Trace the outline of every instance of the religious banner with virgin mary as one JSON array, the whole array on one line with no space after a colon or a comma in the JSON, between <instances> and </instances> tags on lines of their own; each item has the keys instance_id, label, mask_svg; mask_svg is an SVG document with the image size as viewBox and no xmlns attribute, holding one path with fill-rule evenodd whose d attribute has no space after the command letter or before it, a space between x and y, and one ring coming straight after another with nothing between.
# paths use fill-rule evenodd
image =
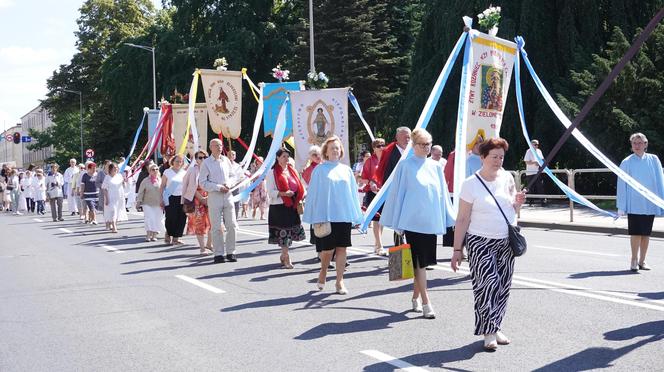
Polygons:
<instances>
[{"instance_id":1,"label":"religious banner with virgin mary","mask_svg":"<svg viewBox=\"0 0 664 372\"><path fill-rule=\"evenodd\" d=\"M223 134L223 136L235 139L239 137L241 132L242 90L242 73L239 71L232 71L201 69L200 72L211 126L214 132Z\"/></svg>"},{"instance_id":2,"label":"religious banner with virgin mary","mask_svg":"<svg viewBox=\"0 0 664 372\"><path fill-rule=\"evenodd\" d=\"M300 91L290 91L293 126L293 135L295 143L295 156L296 170L301 171L306 165L309 147L315 144L320 146L329 137L336 135L341 139L345 150L345 154L341 161L350 165L348 143L348 94L349 88L333 88L329 89Z\"/></svg>"},{"instance_id":3,"label":"religious banner with virgin mary","mask_svg":"<svg viewBox=\"0 0 664 372\"><path fill-rule=\"evenodd\" d=\"M483 33L471 34L471 54L469 77L467 84L468 93L466 103L466 110L465 114L467 121L466 146L471 145L484 133L488 139L499 136L506 99L509 89L514 61L517 49L515 43Z\"/></svg>"}]
</instances>

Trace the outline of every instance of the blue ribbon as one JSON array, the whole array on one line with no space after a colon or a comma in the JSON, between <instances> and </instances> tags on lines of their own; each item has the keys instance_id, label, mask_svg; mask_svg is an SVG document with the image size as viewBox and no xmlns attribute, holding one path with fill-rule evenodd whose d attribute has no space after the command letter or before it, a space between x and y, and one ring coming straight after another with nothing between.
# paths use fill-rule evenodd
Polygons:
<instances>
[{"instance_id":1,"label":"blue ribbon","mask_svg":"<svg viewBox=\"0 0 664 372\"><path fill-rule=\"evenodd\" d=\"M369 125L366 121L363 115L362 111L356 98L353 94L351 90L349 90L348 93L348 97L351 104L355 109L358 115L369 135L372 142L376 139Z\"/></svg>"},{"instance_id":2,"label":"blue ribbon","mask_svg":"<svg viewBox=\"0 0 664 372\"><path fill-rule=\"evenodd\" d=\"M273 134L273 139L270 148L263 164L259 170L260 172L260 176L244 190L233 197L232 200L234 203L248 197L251 192L261 183L276 160L276 152L281 148L286 128L286 112L290 102L290 97L287 96L280 109L279 113Z\"/></svg>"},{"instance_id":3,"label":"blue ribbon","mask_svg":"<svg viewBox=\"0 0 664 372\"><path fill-rule=\"evenodd\" d=\"M141 120L138 128L135 134L134 138L133 143L130 150L120 168L120 174L124 174L123 173L135 149L137 142L139 136L143 127L148 112L144 110L144 114Z\"/></svg>"},{"instance_id":4,"label":"blue ribbon","mask_svg":"<svg viewBox=\"0 0 664 372\"><path fill-rule=\"evenodd\" d=\"M517 100L519 116L523 135L528 145L531 152L534 156L540 166L543 164L543 160L531 144L531 140L527 130L523 105L520 74L520 58L517 52L514 70L515 74L516 98ZM569 199L577 203L588 207L600 213L615 219L619 217L617 214L601 209L581 195L567 186L554 175L547 166L543 170L549 177L565 194ZM525 54L523 47L524 43L523 38L517 37L515 40L520 51ZM533 67L527 62L525 63L529 70ZM534 70L531 73L532 76Z\"/></svg>"},{"instance_id":5,"label":"blue ribbon","mask_svg":"<svg viewBox=\"0 0 664 372\"><path fill-rule=\"evenodd\" d=\"M464 32L459 38L453 50L447 60L431 92L415 127L415 129L420 128L426 128L431 118L445 86L451 72L454 63L458 57L463 46L468 32ZM366 233L368 225L375 214L385 201L394 173L393 172L376 195L371 204L368 206L364 216L364 220L359 229L362 233ZM410 153L412 144L409 144L402 154L400 161L406 159Z\"/></svg>"}]
</instances>

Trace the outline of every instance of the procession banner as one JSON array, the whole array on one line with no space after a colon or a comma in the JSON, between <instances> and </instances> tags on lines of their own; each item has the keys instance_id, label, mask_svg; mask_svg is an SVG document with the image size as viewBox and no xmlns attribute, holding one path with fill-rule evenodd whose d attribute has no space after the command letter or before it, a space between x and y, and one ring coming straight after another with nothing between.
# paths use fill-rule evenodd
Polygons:
<instances>
[{"instance_id":1,"label":"procession banner","mask_svg":"<svg viewBox=\"0 0 664 372\"><path fill-rule=\"evenodd\" d=\"M175 140L173 134L173 126L172 105L168 103L163 103L162 106L165 109L161 119L163 122L161 125L161 153L163 154L176 155Z\"/></svg>"},{"instance_id":2,"label":"procession banner","mask_svg":"<svg viewBox=\"0 0 664 372\"><path fill-rule=\"evenodd\" d=\"M280 109L287 96L287 91L300 91L305 89L302 83L298 81L299 82L265 83L263 87L263 100L264 106L263 110L264 132L265 137L272 136ZM286 128L284 136L287 138L292 135L293 123L291 112L291 104L289 103L286 109Z\"/></svg>"},{"instance_id":3,"label":"procession banner","mask_svg":"<svg viewBox=\"0 0 664 372\"><path fill-rule=\"evenodd\" d=\"M147 125L148 123L148 137L151 141L155 136L155 130L159 121L160 117L161 110L159 109L149 109L147 121L148 119ZM158 149L157 150L157 156L161 157L161 155Z\"/></svg>"},{"instance_id":4,"label":"procession banner","mask_svg":"<svg viewBox=\"0 0 664 372\"><path fill-rule=\"evenodd\" d=\"M241 132L242 90L242 73L237 71L207 70L203 69L200 72L211 126L213 131L218 134L220 133L225 137L235 139L239 137Z\"/></svg>"},{"instance_id":5,"label":"procession banner","mask_svg":"<svg viewBox=\"0 0 664 372\"><path fill-rule=\"evenodd\" d=\"M206 150L207 146L207 128L208 124L207 113L207 106L203 103L199 103L194 106L194 111L196 127L196 131L189 131L188 139L186 147L186 153L192 155L199 150L195 148L196 143L201 149ZM173 126L173 136L174 134L176 148L180 148L184 139L187 127L187 123L189 112L189 104L173 104L172 106L174 123ZM194 134L198 134L198 142L194 140Z\"/></svg>"},{"instance_id":6,"label":"procession banner","mask_svg":"<svg viewBox=\"0 0 664 372\"><path fill-rule=\"evenodd\" d=\"M515 43L473 30L471 30L467 39L462 72L455 145L455 154L454 191L458 193L459 187L466 176L466 155L478 141L499 136L505 104L507 98L517 47Z\"/></svg>"},{"instance_id":7,"label":"procession banner","mask_svg":"<svg viewBox=\"0 0 664 372\"><path fill-rule=\"evenodd\" d=\"M299 91L290 91L290 97L292 104L293 134L295 142L295 157L296 169L301 170L305 167L308 157L308 151L311 145L321 145L329 137L337 134L347 152L341 161L349 165L348 142L348 94L349 88L334 88L330 89Z\"/></svg>"}]
</instances>

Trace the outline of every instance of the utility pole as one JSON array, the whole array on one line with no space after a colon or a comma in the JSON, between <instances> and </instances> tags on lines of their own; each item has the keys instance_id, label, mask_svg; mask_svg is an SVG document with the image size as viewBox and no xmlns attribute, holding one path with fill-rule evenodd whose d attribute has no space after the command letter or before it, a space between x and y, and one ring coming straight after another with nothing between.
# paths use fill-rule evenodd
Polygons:
<instances>
[{"instance_id":1,"label":"utility pole","mask_svg":"<svg viewBox=\"0 0 664 372\"><path fill-rule=\"evenodd\" d=\"M313 15L313 0L309 0L309 16L310 28L309 32L310 40L310 72L314 73L316 72L315 68L314 53L314 25L313 20L314 22Z\"/></svg>"}]
</instances>

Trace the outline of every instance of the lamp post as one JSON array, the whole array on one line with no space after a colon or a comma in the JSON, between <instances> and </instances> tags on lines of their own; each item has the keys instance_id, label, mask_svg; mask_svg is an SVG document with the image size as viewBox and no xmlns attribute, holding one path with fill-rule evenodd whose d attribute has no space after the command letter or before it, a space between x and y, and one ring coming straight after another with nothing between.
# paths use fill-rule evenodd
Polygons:
<instances>
[{"instance_id":1,"label":"lamp post","mask_svg":"<svg viewBox=\"0 0 664 372\"><path fill-rule=\"evenodd\" d=\"M124 43L124 45L149 51L152 53L152 59L153 81L153 99L154 109L157 109L157 105L156 84L156 77L155 54L155 49L156 48L147 46L134 44L132 43Z\"/></svg>"},{"instance_id":2,"label":"lamp post","mask_svg":"<svg viewBox=\"0 0 664 372\"><path fill-rule=\"evenodd\" d=\"M81 159L81 163L85 162L83 143L83 118L82 97L82 92L80 91L65 89L61 89L62 91L70 93L78 94L79 96L79 108L80 130L80 143Z\"/></svg>"}]
</instances>

